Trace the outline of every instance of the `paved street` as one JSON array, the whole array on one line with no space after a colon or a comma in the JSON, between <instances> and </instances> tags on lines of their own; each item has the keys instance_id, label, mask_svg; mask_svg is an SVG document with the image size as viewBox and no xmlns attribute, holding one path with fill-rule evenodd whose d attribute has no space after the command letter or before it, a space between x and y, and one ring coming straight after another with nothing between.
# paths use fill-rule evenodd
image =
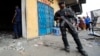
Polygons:
<instances>
[{"instance_id":1,"label":"paved street","mask_svg":"<svg viewBox=\"0 0 100 56\"><path fill-rule=\"evenodd\" d=\"M70 53L65 52L63 49L64 48L63 43L61 37L62 36L56 36L52 34L53 35L40 36L39 38L30 40L25 40L27 39L22 38L15 40L10 37L14 37L10 34L5 34L4 36L4 34L0 36L1 37L0 42L0 56L81 56L81 54L77 51L75 41L74 43L73 39L69 33L66 35L69 37L67 37L70 44L70 51L71 49ZM89 55L90 56L100 56L100 37L89 36L88 33L90 32L86 31L80 31L79 34L80 38L85 50L86 50Z\"/></svg>"}]
</instances>

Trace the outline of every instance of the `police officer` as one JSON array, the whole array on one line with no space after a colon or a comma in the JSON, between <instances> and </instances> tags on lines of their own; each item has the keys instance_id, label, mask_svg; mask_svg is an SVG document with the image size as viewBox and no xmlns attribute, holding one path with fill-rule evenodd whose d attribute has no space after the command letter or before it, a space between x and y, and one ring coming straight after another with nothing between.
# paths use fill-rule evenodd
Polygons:
<instances>
[{"instance_id":1,"label":"police officer","mask_svg":"<svg viewBox=\"0 0 100 56\"><path fill-rule=\"evenodd\" d=\"M14 35L15 35L14 39L16 39L20 37L21 37L21 30L22 32L21 27L21 11L19 7L17 5L16 7L14 16L12 20L14 31Z\"/></svg>"},{"instance_id":2,"label":"police officer","mask_svg":"<svg viewBox=\"0 0 100 56\"><path fill-rule=\"evenodd\" d=\"M76 42L78 51L84 56L88 56L86 52L84 50L81 43L77 32L74 27L72 23L74 23L70 20L74 19L73 20L75 19L75 14L71 9L66 7L65 2L59 2L59 4L60 10L59 10L56 12L54 17L55 21L59 21L60 23L60 28L62 36L62 38L65 48L65 49L68 53L70 50L69 44L66 37L66 28L67 28L69 32L72 36L73 37L75 42Z\"/></svg>"}]
</instances>

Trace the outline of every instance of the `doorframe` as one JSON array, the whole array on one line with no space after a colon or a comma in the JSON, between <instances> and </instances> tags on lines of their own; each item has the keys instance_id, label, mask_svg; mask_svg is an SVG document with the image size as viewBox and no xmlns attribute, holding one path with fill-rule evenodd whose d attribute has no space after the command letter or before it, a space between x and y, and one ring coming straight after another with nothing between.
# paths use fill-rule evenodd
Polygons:
<instances>
[{"instance_id":1,"label":"doorframe","mask_svg":"<svg viewBox=\"0 0 100 56\"><path fill-rule=\"evenodd\" d=\"M27 38L27 27L26 14L26 0L21 0L21 5L22 17L22 37Z\"/></svg>"}]
</instances>

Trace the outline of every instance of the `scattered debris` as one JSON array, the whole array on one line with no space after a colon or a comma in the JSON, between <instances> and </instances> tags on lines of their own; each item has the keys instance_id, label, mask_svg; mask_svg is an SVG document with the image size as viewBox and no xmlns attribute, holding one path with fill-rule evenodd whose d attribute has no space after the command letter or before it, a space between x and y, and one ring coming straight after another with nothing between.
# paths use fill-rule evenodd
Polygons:
<instances>
[{"instance_id":1,"label":"scattered debris","mask_svg":"<svg viewBox=\"0 0 100 56\"><path fill-rule=\"evenodd\" d=\"M90 47L94 47L92 45L88 44L86 44L86 46Z\"/></svg>"},{"instance_id":2,"label":"scattered debris","mask_svg":"<svg viewBox=\"0 0 100 56\"><path fill-rule=\"evenodd\" d=\"M2 50L10 50L8 49L19 51L17 52L21 52L25 51L24 47L23 47L21 42L17 42L19 43L14 43L8 46L2 48Z\"/></svg>"},{"instance_id":3,"label":"scattered debris","mask_svg":"<svg viewBox=\"0 0 100 56\"><path fill-rule=\"evenodd\" d=\"M35 48L36 47L40 46L38 44L34 44Z\"/></svg>"},{"instance_id":4,"label":"scattered debris","mask_svg":"<svg viewBox=\"0 0 100 56\"><path fill-rule=\"evenodd\" d=\"M43 42L38 42L38 45L43 45Z\"/></svg>"}]
</instances>

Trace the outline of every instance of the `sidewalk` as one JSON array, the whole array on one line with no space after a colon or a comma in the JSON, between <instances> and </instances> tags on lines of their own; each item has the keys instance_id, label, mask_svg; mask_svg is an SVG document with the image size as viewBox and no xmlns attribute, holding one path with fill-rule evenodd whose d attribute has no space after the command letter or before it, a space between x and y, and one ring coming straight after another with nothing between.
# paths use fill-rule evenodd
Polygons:
<instances>
[{"instance_id":1,"label":"sidewalk","mask_svg":"<svg viewBox=\"0 0 100 56\"><path fill-rule=\"evenodd\" d=\"M26 40L22 38L17 40L14 40L10 38L5 39L5 41L1 41L1 45L2 43L6 43L5 45L1 46L0 47L0 55L3 56L81 56L81 54L77 51L75 41L74 43L73 39L69 33L67 36L70 45L70 49L71 49L70 53L68 53L61 49L64 48L63 43L61 37L62 36L57 36L51 35L41 36L40 38L31 40ZM85 50L86 50L89 55L90 56L100 56L100 47L96 42L95 44L95 40L89 41L91 40L87 40L85 39L92 38L94 37L92 36L88 36L87 31L81 31L83 32L79 32L80 39L83 45Z\"/></svg>"}]
</instances>

